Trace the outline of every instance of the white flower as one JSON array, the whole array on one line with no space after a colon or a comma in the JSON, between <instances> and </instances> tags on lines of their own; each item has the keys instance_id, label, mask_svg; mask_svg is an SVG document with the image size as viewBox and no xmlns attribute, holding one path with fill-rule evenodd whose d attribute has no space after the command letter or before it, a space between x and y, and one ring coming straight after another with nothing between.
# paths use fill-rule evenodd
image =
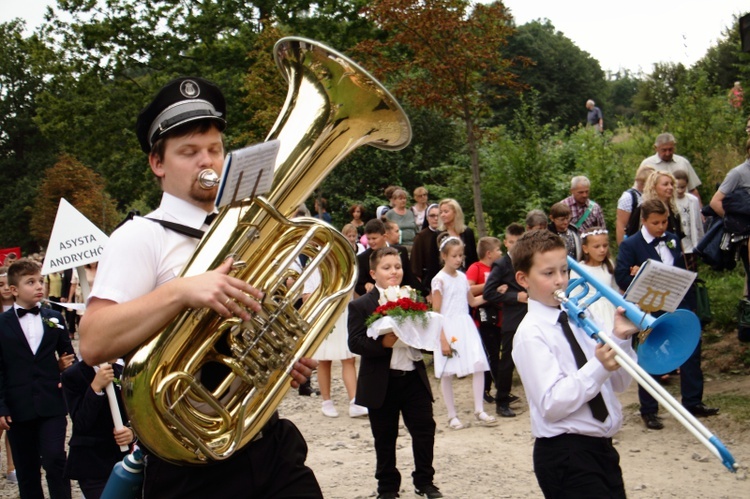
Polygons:
<instances>
[{"instance_id":1,"label":"white flower","mask_svg":"<svg viewBox=\"0 0 750 499\"><path fill-rule=\"evenodd\" d=\"M399 293L399 298L406 298L413 299L414 297L414 291L411 287L407 286L404 286L400 288Z\"/></svg>"},{"instance_id":2,"label":"white flower","mask_svg":"<svg viewBox=\"0 0 750 499\"><path fill-rule=\"evenodd\" d=\"M53 317L48 320L54 324L59 325L59 320L57 318Z\"/></svg>"}]
</instances>

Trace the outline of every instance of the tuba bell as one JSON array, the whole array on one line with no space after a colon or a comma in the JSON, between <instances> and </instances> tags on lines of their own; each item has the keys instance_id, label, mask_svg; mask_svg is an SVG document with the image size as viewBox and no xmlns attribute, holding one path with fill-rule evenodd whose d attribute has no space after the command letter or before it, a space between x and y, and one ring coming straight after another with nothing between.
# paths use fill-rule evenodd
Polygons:
<instances>
[{"instance_id":1,"label":"tuba bell","mask_svg":"<svg viewBox=\"0 0 750 499\"><path fill-rule=\"evenodd\" d=\"M272 187L267 197L256 197L224 207L180 274L181 278L209 272L231 255L236 261L232 274L264 292L261 311L247 322L236 318L225 319L211 309L185 310L130 357L122 378L123 399L133 427L143 445L162 459L176 463L199 464L226 459L253 439L274 412L291 385L288 375L297 359L313 354L346 306L357 277L355 253L343 235L324 222L310 218L288 219L339 162L357 147L368 144L381 149L400 150L409 144L412 130L407 116L392 95L366 71L343 55L313 40L294 37L280 39L274 49L275 62L289 85L285 104L267 140L280 140ZM317 270L322 284L299 308L295 308L307 279ZM303 254L310 260L303 272L293 271L293 263Z\"/></svg>"}]
</instances>

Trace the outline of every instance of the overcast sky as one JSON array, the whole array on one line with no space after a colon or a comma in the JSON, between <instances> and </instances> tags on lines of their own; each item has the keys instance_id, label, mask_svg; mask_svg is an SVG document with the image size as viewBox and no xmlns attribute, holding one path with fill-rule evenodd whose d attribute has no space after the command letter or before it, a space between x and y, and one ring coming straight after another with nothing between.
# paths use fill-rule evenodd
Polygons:
<instances>
[{"instance_id":1,"label":"overcast sky","mask_svg":"<svg viewBox=\"0 0 750 499\"><path fill-rule=\"evenodd\" d=\"M546 18L578 46L599 61L604 70L616 71L621 68L650 73L655 62L680 62L689 66L702 57L708 48L715 43L724 29L732 22L733 16L750 12L750 3L746 0L631 0L616 3L601 0L505 0L505 4L511 11L518 25L537 19ZM4 22L16 17L24 18L29 29L41 24L46 5L55 5L54 0L0 0L0 21Z\"/></svg>"}]
</instances>

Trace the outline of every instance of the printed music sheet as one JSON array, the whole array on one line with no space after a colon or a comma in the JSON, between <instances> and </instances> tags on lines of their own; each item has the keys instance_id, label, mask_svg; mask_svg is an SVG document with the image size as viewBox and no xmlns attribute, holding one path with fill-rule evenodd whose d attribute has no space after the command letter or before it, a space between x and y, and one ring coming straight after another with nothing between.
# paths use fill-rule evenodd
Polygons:
<instances>
[{"instance_id":1,"label":"printed music sheet","mask_svg":"<svg viewBox=\"0 0 750 499\"><path fill-rule=\"evenodd\" d=\"M219 208L250 197L264 194L270 191L272 184L276 159L280 146L280 140L272 140L230 152L226 157L215 205Z\"/></svg>"},{"instance_id":2,"label":"printed music sheet","mask_svg":"<svg viewBox=\"0 0 750 499\"><path fill-rule=\"evenodd\" d=\"M642 265L625 293L624 297L627 301L637 304L644 311L649 313L661 310L668 312L674 312L677 308L697 276L695 272L668 265L656 260L649 259Z\"/></svg>"}]
</instances>

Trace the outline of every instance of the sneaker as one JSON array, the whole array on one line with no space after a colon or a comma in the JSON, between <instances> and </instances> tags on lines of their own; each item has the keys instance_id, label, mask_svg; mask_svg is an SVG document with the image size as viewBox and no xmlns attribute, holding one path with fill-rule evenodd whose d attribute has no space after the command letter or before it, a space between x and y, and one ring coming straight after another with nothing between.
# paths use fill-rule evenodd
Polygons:
<instances>
[{"instance_id":1,"label":"sneaker","mask_svg":"<svg viewBox=\"0 0 750 499\"><path fill-rule=\"evenodd\" d=\"M491 395L489 391L485 391L484 394L483 398L485 402L491 404L495 402L495 398Z\"/></svg>"},{"instance_id":2,"label":"sneaker","mask_svg":"<svg viewBox=\"0 0 750 499\"><path fill-rule=\"evenodd\" d=\"M333 400L326 400L322 402L322 411L323 415L327 417L334 418L338 417L338 413L332 401Z\"/></svg>"},{"instance_id":3,"label":"sneaker","mask_svg":"<svg viewBox=\"0 0 750 499\"><path fill-rule=\"evenodd\" d=\"M298 388L299 395L304 396L319 396L321 391L312 389L309 379L308 382L302 385Z\"/></svg>"},{"instance_id":4,"label":"sneaker","mask_svg":"<svg viewBox=\"0 0 750 499\"><path fill-rule=\"evenodd\" d=\"M521 399L517 396L512 394L509 394L507 398L508 403L511 404L519 401Z\"/></svg>"},{"instance_id":5,"label":"sneaker","mask_svg":"<svg viewBox=\"0 0 750 499\"><path fill-rule=\"evenodd\" d=\"M350 418L354 418L368 416L368 408L355 404L354 399L350 401L349 408L349 414Z\"/></svg>"},{"instance_id":6,"label":"sneaker","mask_svg":"<svg viewBox=\"0 0 750 499\"><path fill-rule=\"evenodd\" d=\"M11 483L17 484L18 482L17 476L15 470L14 470L7 473L7 480Z\"/></svg>"},{"instance_id":7,"label":"sneaker","mask_svg":"<svg viewBox=\"0 0 750 499\"><path fill-rule=\"evenodd\" d=\"M415 495L418 497L424 497L430 499L436 499L443 498L442 494L434 484L430 484L423 487L415 489Z\"/></svg>"},{"instance_id":8,"label":"sneaker","mask_svg":"<svg viewBox=\"0 0 750 499\"><path fill-rule=\"evenodd\" d=\"M450 428L455 430L459 430L464 428L464 426L457 417L454 417L449 420L449 426Z\"/></svg>"},{"instance_id":9,"label":"sneaker","mask_svg":"<svg viewBox=\"0 0 750 499\"><path fill-rule=\"evenodd\" d=\"M487 413L483 411L475 414L475 416L478 422L486 426L490 426L494 425L498 422L496 418L487 414Z\"/></svg>"}]
</instances>

